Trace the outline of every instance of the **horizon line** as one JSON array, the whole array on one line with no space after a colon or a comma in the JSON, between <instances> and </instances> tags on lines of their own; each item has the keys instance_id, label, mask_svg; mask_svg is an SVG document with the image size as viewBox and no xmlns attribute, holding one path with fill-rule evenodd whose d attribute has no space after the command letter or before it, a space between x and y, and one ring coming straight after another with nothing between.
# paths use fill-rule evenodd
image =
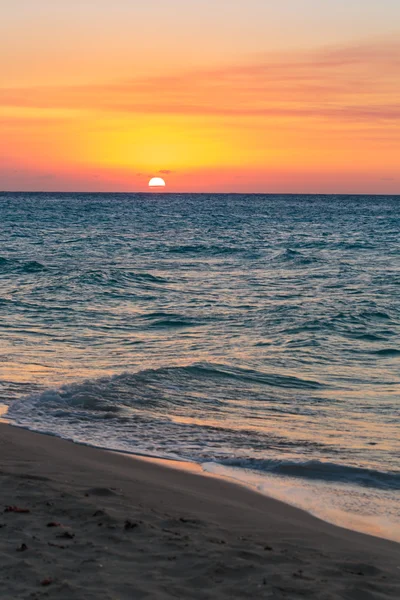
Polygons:
<instances>
[{"instance_id":1,"label":"horizon line","mask_svg":"<svg viewBox=\"0 0 400 600\"><path fill-rule=\"evenodd\" d=\"M82 191L76 190L72 191L50 190L0 190L0 195L9 194L68 194L91 195L100 194L115 195L149 195L153 196L168 195L238 195L255 196L259 195L268 196L275 196L279 195L286 196L370 196L374 197L387 196L395 197L400 196L400 191L397 193L373 193L351 192L233 192L197 192L185 191L187 192L153 191Z\"/></svg>"}]
</instances>

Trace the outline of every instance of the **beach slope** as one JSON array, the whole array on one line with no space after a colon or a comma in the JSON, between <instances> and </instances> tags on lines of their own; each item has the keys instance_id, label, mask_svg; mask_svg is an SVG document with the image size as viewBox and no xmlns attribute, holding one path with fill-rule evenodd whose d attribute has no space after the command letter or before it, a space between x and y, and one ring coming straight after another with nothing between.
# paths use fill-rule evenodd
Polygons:
<instances>
[{"instance_id":1,"label":"beach slope","mask_svg":"<svg viewBox=\"0 0 400 600\"><path fill-rule=\"evenodd\" d=\"M264 598L273 599L298 598L371 600L400 597L400 544L338 528L315 518L302 511L224 480L183 469L169 468L157 462L103 451L0 424L0 593L2 600L52 598L74 600L190 598Z\"/></svg>"}]
</instances>

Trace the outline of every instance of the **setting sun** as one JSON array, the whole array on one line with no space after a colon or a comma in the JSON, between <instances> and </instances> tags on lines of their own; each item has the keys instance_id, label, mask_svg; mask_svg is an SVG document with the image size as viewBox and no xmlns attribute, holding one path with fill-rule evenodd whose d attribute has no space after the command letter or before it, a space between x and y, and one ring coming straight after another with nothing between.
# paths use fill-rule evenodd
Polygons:
<instances>
[{"instance_id":1,"label":"setting sun","mask_svg":"<svg viewBox=\"0 0 400 600\"><path fill-rule=\"evenodd\" d=\"M154 188L165 187L166 185L165 180L159 177L153 177L149 182L149 184L148 184L150 188Z\"/></svg>"}]
</instances>

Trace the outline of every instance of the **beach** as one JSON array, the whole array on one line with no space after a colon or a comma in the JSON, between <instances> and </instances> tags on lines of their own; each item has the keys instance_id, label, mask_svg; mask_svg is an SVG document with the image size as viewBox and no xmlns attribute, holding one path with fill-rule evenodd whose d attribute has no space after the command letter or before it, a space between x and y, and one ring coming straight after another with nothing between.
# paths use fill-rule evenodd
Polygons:
<instances>
[{"instance_id":1,"label":"beach","mask_svg":"<svg viewBox=\"0 0 400 600\"><path fill-rule=\"evenodd\" d=\"M106 451L0 424L0 472L2 509L0 519L0 586L2 599L48 598L75 599L188 598L271 598L366 599L398 598L400 594L400 544L330 525L300 510L223 479L202 474L200 468L182 463L168 463Z\"/></svg>"}]
</instances>

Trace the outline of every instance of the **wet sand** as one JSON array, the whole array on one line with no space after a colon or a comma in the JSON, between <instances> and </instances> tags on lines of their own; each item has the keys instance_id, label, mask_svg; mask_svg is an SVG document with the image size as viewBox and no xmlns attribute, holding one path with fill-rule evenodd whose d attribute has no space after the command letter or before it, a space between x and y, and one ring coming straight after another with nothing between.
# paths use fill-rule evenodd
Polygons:
<instances>
[{"instance_id":1,"label":"wet sand","mask_svg":"<svg viewBox=\"0 0 400 600\"><path fill-rule=\"evenodd\" d=\"M159 462L117 454L74 444L57 438L37 434L0 423L0 595L3 600L51 598L74 600L190 598L265 598L272 599L299 598L368 600L400 597L400 544L336 527L295 508L225 480L183 468L170 468Z\"/></svg>"}]
</instances>

